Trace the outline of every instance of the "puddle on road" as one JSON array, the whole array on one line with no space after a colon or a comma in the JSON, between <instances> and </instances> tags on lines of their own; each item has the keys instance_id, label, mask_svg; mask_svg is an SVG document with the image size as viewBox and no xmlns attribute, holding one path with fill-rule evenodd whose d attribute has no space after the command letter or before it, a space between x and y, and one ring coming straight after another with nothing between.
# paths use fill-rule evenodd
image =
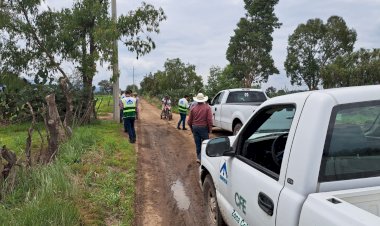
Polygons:
<instances>
[{"instance_id":1,"label":"puddle on road","mask_svg":"<svg viewBox=\"0 0 380 226\"><path fill-rule=\"evenodd\" d=\"M190 200L186 194L185 191L183 184L180 180L176 180L171 186L171 189L173 193L174 198L177 202L177 205L180 210L188 210L190 205Z\"/></svg>"}]
</instances>

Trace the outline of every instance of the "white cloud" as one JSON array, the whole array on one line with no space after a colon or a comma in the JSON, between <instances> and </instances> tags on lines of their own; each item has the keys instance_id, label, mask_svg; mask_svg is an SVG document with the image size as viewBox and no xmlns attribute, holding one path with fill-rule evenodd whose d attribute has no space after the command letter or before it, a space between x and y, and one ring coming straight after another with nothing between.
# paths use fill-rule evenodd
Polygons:
<instances>
[{"instance_id":1,"label":"white cloud","mask_svg":"<svg viewBox=\"0 0 380 226\"><path fill-rule=\"evenodd\" d=\"M121 74L120 83L121 89L133 82L132 74L134 66L135 83L141 81L146 74L162 69L167 58L179 58L185 63L195 64L198 75L203 75L205 82L210 68L213 65L224 67L227 63L225 55L230 38L234 34L234 30L238 21L245 13L243 0L189 0L185 1L171 0L146 0L157 7L162 7L168 17L160 26L160 34L152 36L157 46L151 53L136 60L134 53L129 53L123 45L119 43L119 52L120 58L119 62ZM263 84L263 88L274 86L278 89L294 89L285 75L283 64L286 56L287 39L300 23L306 23L307 19L320 18L325 21L332 15L342 16L348 27L355 29L359 35L355 48L378 48L380 38L380 0L321 0L317 1L303 0L281 0L275 8L275 13L283 24L280 29L276 30L273 35L274 40L272 54L276 66L281 73L270 77L267 84ZM117 5L118 15L125 14L141 5L141 1L126 1L118 0ZM70 7L73 1L47 0L46 4L53 8ZM94 79L94 85L103 78L110 78L111 72L104 69L98 68L98 74Z\"/></svg>"}]
</instances>

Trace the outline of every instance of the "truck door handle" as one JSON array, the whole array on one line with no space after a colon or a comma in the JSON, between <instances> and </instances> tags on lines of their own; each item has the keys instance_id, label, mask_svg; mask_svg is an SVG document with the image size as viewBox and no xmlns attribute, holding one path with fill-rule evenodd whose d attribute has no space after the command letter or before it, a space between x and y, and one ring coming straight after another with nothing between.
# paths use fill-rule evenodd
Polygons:
<instances>
[{"instance_id":1,"label":"truck door handle","mask_svg":"<svg viewBox=\"0 0 380 226\"><path fill-rule=\"evenodd\" d=\"M216 106L215 108L215 112L217 110Z\"/></svg>"},{"instance_id":2,"label":"truck door handle","mask_svg":"<svg viewBox=\"0 0 380 226\"><path fill-rule=\"evenodd\" d=\"M261 192L260 192L258 196L258 204L262 210L268 214L270 216L274 215L273 214L274 206L272 199L268 197L265 193Z\"/></svg>"}]
</instances>

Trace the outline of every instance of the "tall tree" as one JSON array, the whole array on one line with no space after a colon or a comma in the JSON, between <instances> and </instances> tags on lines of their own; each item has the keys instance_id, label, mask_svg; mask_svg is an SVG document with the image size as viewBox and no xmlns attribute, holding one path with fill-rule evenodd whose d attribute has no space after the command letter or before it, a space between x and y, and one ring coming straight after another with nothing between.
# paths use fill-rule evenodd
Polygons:
<instances>
[{"instance_id":1,"label":"tall tree","mask_svg":"<svg viewBox=\"0 0 380 226\"><path fill-rule=\"evenodd\" d=\"M67 86L68 74L62 64L66 62L77 68L83 81L83 93L85 98L84 102L88 110L82 112L91 112L93 95L92 82L97 69L96 63L109 62L112 66L115 56L112 52L112 41L116 38L122 40L129 50L135 52L137 57L148 53L156 47L150 33L158 33L160 22L167 18L161 8L156 9L151 5L144 3L137 9L119 17L117 23L113 22L109 14L109 0L76 0L71 9L64 9L58 12L50 9L44 10L40 7L41 0L26 1L20 0L4 0L0 12L0 61L0 71L11 72L15 74L23 73L44 79L60 73L63 92L70 93L70 87ZM72 111L72 106L67 106L66 113Z\"/></svg>"},{"instance_id":2,"label":"tall tree","mask_svg":"<svg viewBox=\"0 0 380 226\"><path fill-rule=\"evenodd\" d=\"M182 97L186 94L195 94L203 89L202 77L196 74L195 70L195 66L191 64L186 64L182 62L178 57L174 59L167 59L164 65L164 71L158 71L145 77L141 83L141 89L142 93L155 96L160 95L169 95L173 99L177 99Z\"/></svg>"},{"instance_id":3,"label":"tall tree","mask_svg":"<svg viewBox=\"0 0 380 226\"><path fill-rule=\"evenodd\" d=\"M380 49L366 50L368 49L361 49L355 52L342 56L338 56L334 62L328 65L322 69L321 74L323 81L323 88L329 88L355 86L365 85L380 84Z\"/></svg>"},{"instance_id":4,"label":"tall tree","mask_svg":"<svg viewBox=\"0 0 380 226\"><path fill-rule=\"evenodd\" d=\"M231 38L227 52L227 59L230 63L234 74L239 80L242 80L245 87L251 87L252 83L256 82L257 83L267 81L269 75L280 73L274 65L274 61L270 53L272 49L272 34L275 28L279 28L281 24L274 13L274 7L278 2L278 0L244 0L247 12L245 17L240 19L234 34Z\"/></svg>"},{"instance_id":5,"label":"tall tree","mask_svg":"<svg viewBox=\"0 0 380 226\"><path fill-rule=\"evenodd\" d=\"M136 92L137 94L138 89L137 85L133 84L129 85L127 85L126 90L130 90L135 93Z\"/></svg>"},{"instance_id":6,"label":"tall tree","mask_svg":"<svg viewBox=\"0 0 380 226\"><path fill-rule=\"evenodd\" d=\"M277 89L275 87L271 86L267 88L265 92L266 92L267 96L272 97L274 97L276 95Z\"/></svg>"},{"instance_id":7,"label":"tall tree","mask_svg":"<svg viewBox=\"0 0 380 226\"><path fill-rule=\"evenodd\" d=\"M128 15L121 15L115 25L109 14L109 1L105 0L83 0L75 3L72 9L63 11L66 23L61 33L66 36L63 41L64 51L67 57L73 61L79 63L79 70L83 78L84 92L85 98L89 104L92 99L92 82L96 72L96 62L110 62L112 66L116 56L112 50L113 41L117 38L121 39L130 51L135 52L137 57L144 55L148 53L155 48L154 40L150 37L150 33L159 33L159 23L167 18L160 7L157 11L153 6L143 2L141 6L135 10L128 13Z\"/></svg>"},{"instance_id":8,"label":"tall tree","mask_svg":"<svg viewBox=\"0 0 380 226\"><path fill-rule=\"evenodd\" d=\"M202 77L196 74L195 69L195 65L183 63L178 57L174 59L167 59L164 65L164 71L162 72L159 71L157 75L158 80L158 84L161 90L161 94L167 93L174 96L183 96L184 94L195 93L202 89L203 85L202 81Z\"/></svg>"},{"instance_id":9,"label":"tall tree","mask_svg":"<svg viewBox=\"0 0 380 226\"><path fill-rule=\"evenodd\" d=\"M336 16L331 16L325 25L321 19L309 19L306 24L300 24L296 29L293 34L289 36L286 61L284 63L287 76L291 78L291 83L299 85L306 84L310 90L317 89L322 82L321 75L321 69L335 60L338 56L351 53L357 36L355 30L348 28L343 18Z\"/></svg>"},{"instance_id":10,"label":"tall tree","mask_svg":"<svg viewBox=\"0 0 380 226\"><path fill-rule=\"evenodd\" d=\"M101 80L98 84L98 85L100 88L100 92L107 94L110 94L112 91L112 83L108 80Z\"/></svg>"},{"instance_id":11,"label":"tall tree","mask_svg":"<svg viewBox=\"0 0 380 226\"><path fill-rule=\"evenodd\" d=\"M1 72L17 74L18 75L22 73L34 77L35 83L46 83L48 77L52 77L52 73L58 72L60 75L59 83L66 98L66 110L64 124L66 128L71 124L73 113L72 96L70 92L68 75L61 65L62 57L60 53L60 46L57 42L59 30L59 15L53 12L49 9L41 12L40 5L41 1L4 0L0 9L0 18L2 18L0 24L0 62L1 60L0 69Z\"/></svg>"},{"instance_id":12,"label":"tall tree","mask_svg":"<svg viewBox=\"0 0 380 226\"><path fill-rule=\"evenodd\" d=\"M141 88L141 93L145 94L149 96L155 96L159 94L157 87L157 78L156 80L154 74L150 73L151 74L146 75L143 79L140 84Z\"/></svg>"}]
</instances>

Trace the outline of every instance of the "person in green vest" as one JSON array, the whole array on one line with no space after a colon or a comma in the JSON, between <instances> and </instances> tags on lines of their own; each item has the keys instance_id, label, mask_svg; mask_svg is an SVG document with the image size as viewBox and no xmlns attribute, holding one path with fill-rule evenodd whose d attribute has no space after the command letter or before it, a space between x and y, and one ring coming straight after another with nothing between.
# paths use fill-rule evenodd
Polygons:
<instances>
[{"instance_id":1,"label":"person in green vest","mask_svg":"<svg viewBox=\"0 0 380 226\"><path fill-rule=\"evenodd\" d=\"M125 93L125 98L122 99L123 107L124 127L127 128L130 143L135 143L136 141L136 135L134 126L136 115L136 100L132 95L132 91L128 89Z\"/></svg>"},{"instance_id":2,"label":"person in green vest","mask_svg":"<svg viewBox=\"0 0 380 226\"><path fill-rule=\"evenodd\" d=\"M184 97L180 99L178 103L178 107L180 115L180 119L177 126L177 129L180 129L180 125L182 121L182 129L184 130L188 130L185 127L185 125L186 117L189 106L188 101L190 96L186 95Z\"/></svg>"}]
</instances>

